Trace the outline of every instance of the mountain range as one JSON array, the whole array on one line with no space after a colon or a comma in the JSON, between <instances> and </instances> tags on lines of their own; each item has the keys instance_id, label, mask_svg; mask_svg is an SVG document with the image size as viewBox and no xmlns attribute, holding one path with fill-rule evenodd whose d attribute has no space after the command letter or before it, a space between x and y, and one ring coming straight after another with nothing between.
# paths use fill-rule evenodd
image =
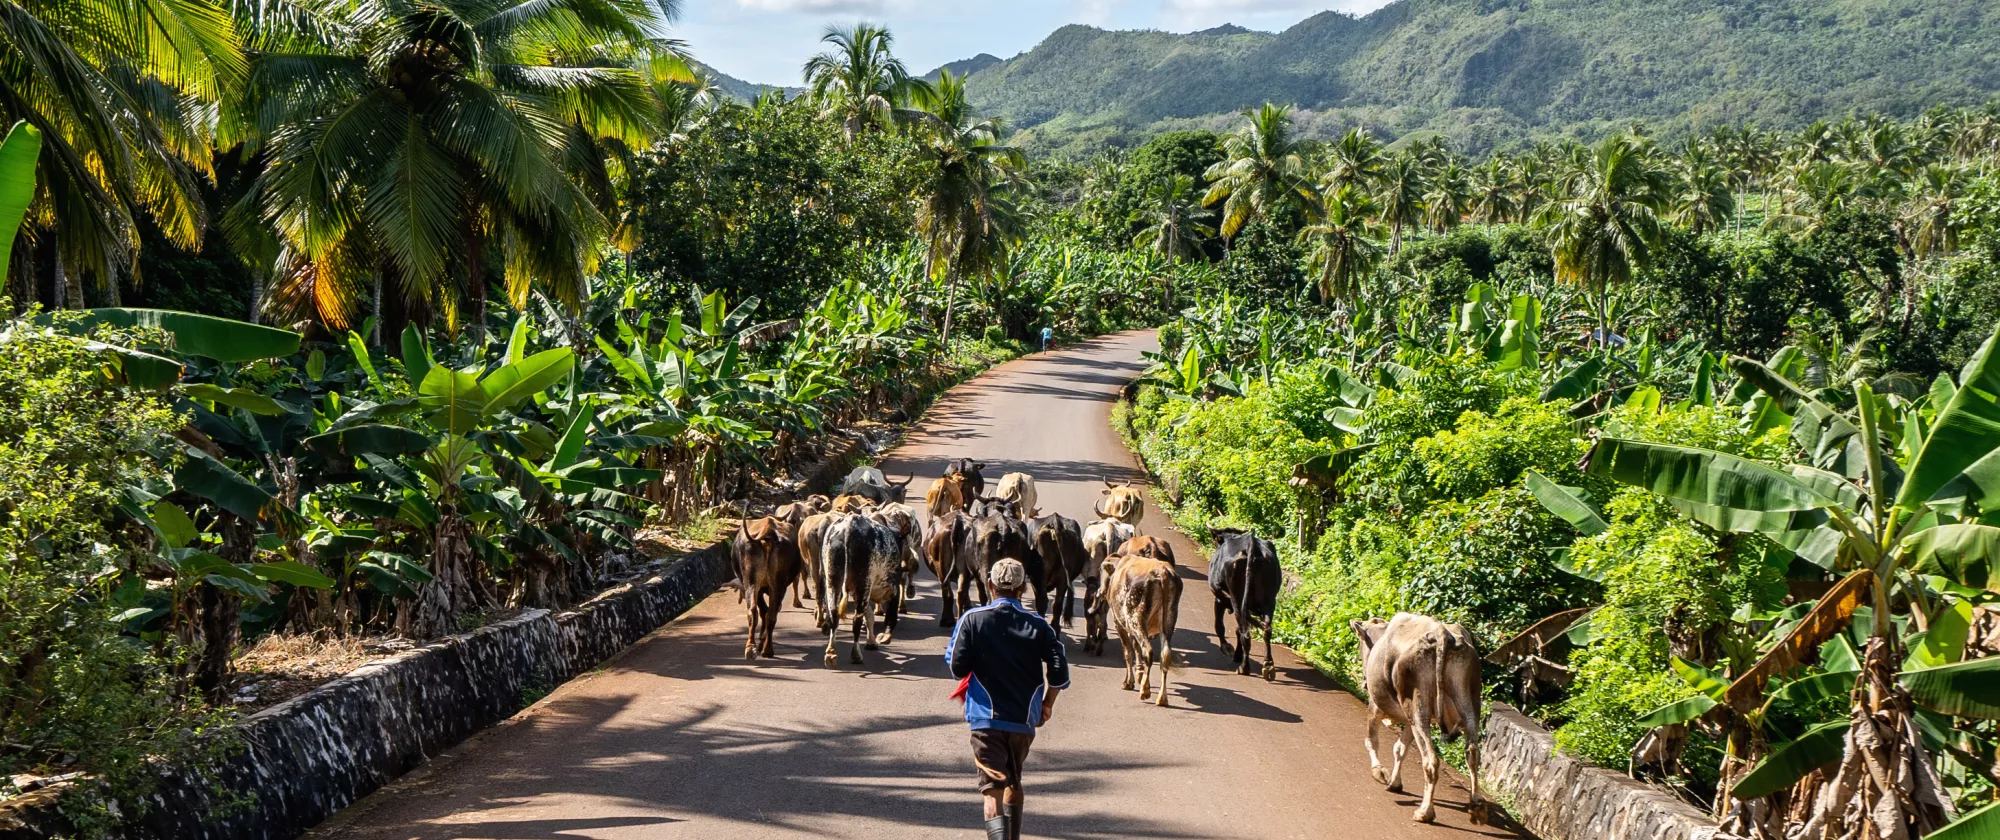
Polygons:
<instances>
[{"instance_id":1,"label":"mountain range","mask_svg":"<svg viewBox=\"0 0 2000 840\"><path fill-rule=\"evenodd\" d=\"M1983 104L2000 91L2000 4L1990 0L1398 0L1363 17L1325 11L1276 34L1227 25L1199 32L1109 31L1081 25L1063 26L1031 50L1006 60L986 55L940 67L968 75L968 93L977 106L1014 124L1028 147L1075 154L1139 142L1165 129L1229 127L1240 110L1271 100L1298 106L1297 123L1308 136L1329 137L1358 124L1388 138L1440 132L1472 152L1556 136L1590 138L1634 122L1668 135L1729 122L1784 128L1860 110L1910 115L1936 104Z\"/></svg>"}]
</instances>

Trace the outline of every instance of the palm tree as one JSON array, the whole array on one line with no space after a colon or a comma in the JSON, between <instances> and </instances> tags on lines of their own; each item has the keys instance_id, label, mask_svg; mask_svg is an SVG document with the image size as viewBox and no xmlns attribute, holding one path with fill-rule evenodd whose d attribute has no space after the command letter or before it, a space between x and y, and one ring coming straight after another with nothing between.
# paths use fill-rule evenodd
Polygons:
<instances>
[{"instance_id":1,"label":"palm tree","mask_svg":"<svg viewBox=\"0 0 2000 840\"><path fill-rule=\"evenodd\" d=\"M1359 298L1359 280L1373 271L1381 256L1380 227L1374 220L1377 208L1373 198L1355 185L1348 184L1324 194L1315 222L1299 231L1299 240L1312 246L1308 259L1317 279L1317 286L1323 302L1337 300L1352 303Z\"/></svg>"},{"instance_id":2,"label":"palm tree","mask_svg":"<svg viewBox=\"0 0 2000 840\"><path fill-rule=\"evenodd\" d=\"M1422 198L1424 223L1437 233L1443 233L1458 225L1465 215L1470 199L1468 181L1464 168L1454 159L1447 157L1424 178L1425 187Z\"/></svg>"},{"instance_id":3,"label":"palm tree","mask_svg":"<svg viewBox=\"0 0 2000 840\"><path fill-rule=\"evenodd\" d=\"M1201 206L1194 192L1194 179L1186 174L1166 173L1160 181L1148 187L1145 208L1136 216L1147 225L1133 240L1133 246L1156 251L1171 261L1178 261L1183 253L1198 252L1203 240L1214 235L1216 231L1202 222L1212 213Z\"/></svg>"},{"instance_id":4,"label":"palm tree","mask_svg":"<svg viewBox=\"0 0 2000 840\"><path fill-rule=\"evenodd\" d=\"M823 106L825 116L841 118L843 129L850 140L868 127L885 127L898 117L911 116L904 107L929 87L924 81L909 74L903 62L892 55L893 36L884 28L860 22L845 30L830 25L820 39L834 48L811 57L804 66L804 76L812 98Z\"/></svg>"},{"instance_id":5,"label":"palm tree","mask_svg":"<svg viewBox=\"0 0 2000 840\"><path fill-rule=\"evenodd\" d=\"M1389 226L1391 233L1389 253L1392 257L1400 252L1404 228L1420 226L1423 220L1423 196L1425 189L1422 164L1417 156L1406 151L1393 157L1383 169L1375 197L1382 222Z\"/></svg>"},{"instance_id":6,"label":"palm tree","mask_svg":"<svg viewBox=\"0 0 2000 840\"><path fill-rule=\"evenodd\" d=\"M237 30L226 10L209 2L157 0L4 0L0 5L0 126L23 120L39 129L44 142L35 173L38 189L22 230L5 233L50 246L58 279L55 304L80 307L85 277L116 293L118 272L131 268L140 243L135 216L146 213L175 245L198 248L208 220L196 183L213 177L214 109L240 87L247 69ZM13 264L0 269L20 282L23 302L34 300L33 247L15 247Z\"/></svg>"},{"instance_id":7,"label":"palm tree","mask_svg":"<svg viewBox=\"0 0 2000 840\"><path fill-rule=\"evenodd\" d=\"M958 284L963 279L988 275L1005 262L1008 250L1018 241L1022 226L1015 203L1024 158L1019 150L1004 144L1005 126L998 118L979 118L966 100L963 79L946 71L935 85L918 90L917 103L924 109L916 123L919 152L931 162L926 179L918 185L917 229L925 247L925 277L936 278L941 270L948 294L940 341L948 344Z\"/></svg>"},{"instance_id":8,"label":"palm tree","mask_svg":"<svg viewBox=\"0 0 2000 840\"><path fill-rule=\"evenodd\" d=\"M1718 229L1736 213L1735 191L1730 182L1730 174L1716 160L1710 146L1698 140L1689 139L1677 161L1673 190L1669 205L1671 221L1698 235Z\"/></svg>"},{"instance_id":9,"label":"palm tree","mask_svg":"<svg viewBox=\"0 0 2000 840\"><path fill-rule=\"evenodd\" d=\"M1950 253L1957 249L1959 226L1955 220L1968 180L1963 169L1947 164L1932 164L1917 171L1912 187L1913 195L1904 207L1903 214L1911 251L1919 258Z\"/></svg>"},{"instance_id":10,"label":"palm tree","mask_svg":"<svg viewBox=\"0 0 2000 840\"><path fill-rule=\"evenodd\" d=\"M523 306L532 287L573 307L613 217L616 192L606 158L646 146L661 128L662 111L651 85L665 79L694 80L661 31L676 7L612 4L597 0L524 0L503 4L474 0L360 0L326 7L322 18L291 33L272 33L252 70L247 108L249 149L266 167L236 211L260 215L281 242L269 307L295 318L313 315L334 329L353 322L366 289L373 284L377 306L392 293L419 319L438 312L455 325L462 296L476 326L484 321L488 258L498 256L510 303Z\"/></svg>"},{"instance_id":11,"label":"palm tree","mask_svg":"<svg viewBox=\"0 0 2000 840\"><path fill-rule=\"evenodd\" d=\"M1350 185L1365 189L1372 187L1378 177L1387 157L1380 142L1366 129L1357 127L1351 129L1328 149L1326 170L1320 181L1321 189L1329 192Z\"/></svg>"},{"instance_id":12,"label":"palm tree","mask_svg":"<svg viewBox=\"0 0 2000 840\"><path fill-rule=\"evenodd\" d=\"M1542 207L1535 221L1545 231L1553 256L1558 280L1584 287L1596 310L1599 341L1609 339L1608 290L1612 284L1628 282L1636 271L1650 263L1652 248L1664 234L1660 215L1668 200L1668 181L1649 159L1651 147L1642 137L1620 132L1601 141L1563 181L1561 192L1565 197Z\"/></svg>"},{"instance_id":13,"label":"palm tree","mask_svg":"<svg viewBox=\"0 0 2000 840\"><path fill-rule=\"evenodd\" d=\"M1506 158L1496 155L1484 164L1472 170L1467 189L1467 213L1474 223L1490 225L1515 220L1516 196L1512 183L1514 177L1511 166Z\"/></svg>"},{"instance_id":14,"label":"palm tree","mask_svg":"<svg viewBox=\"0 0 2000 840\"><path fill-rule=\"evenodd\" d=\"M1876 196L1879 182L1869 176L1862 166L1842 161L1823 160L1806 163L1791 170L1779 190L1777 211L1767 217L1766 225L1771 227L1809 230L1816 229L1835 213L1845 208L1853 201L1870 199Z\"/></svg>"},{"instance_id":15,"label":"palm tree","mask_svg":"<svg viewBox=\"0 0 2000 840\"><path fill-rule=\"evenodd\" d=\"M1284 206L1303 207L1314 197L1306 159L1307 145L1293 136L1289 106L1267 103L1260 107L1241 111L1246 123L1223 140L1224 159L1210 167L1204 175L1212 182L1202 201L1205 206L1223 202L1221 232L1232 239L1246 223Z\"/></svg>"}]
</instances>

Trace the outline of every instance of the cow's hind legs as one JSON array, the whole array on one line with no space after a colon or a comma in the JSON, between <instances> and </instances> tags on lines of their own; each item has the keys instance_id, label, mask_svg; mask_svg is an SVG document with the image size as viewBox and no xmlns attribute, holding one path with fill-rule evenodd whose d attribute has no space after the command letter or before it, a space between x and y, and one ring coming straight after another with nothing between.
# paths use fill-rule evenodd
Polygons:
<instances>
[{"instance_id":1,"label":"cow's hind legs","mask_svg":"<svg viewBox=\"0 0 2000 840\"><path fill-rule=\"evenodd\" d=\"M902 600L899 594L892 596L892 602L889 608L880 633L874 636L874 642L870 644L871 650L877 646L889 644L891 640L901 612Z\"/></svg>"},{"instance_id":2,"label":"cow's hind legs","mask_svg":"<svg viewBox=\"0 0 2000 840\"><path fill-rule=\"evenodd\" d=\"M1160 639L1159 647L1160 651L1160 682L1159 691L1155 702L1157 706L1165 708L1168 704L1168 693L1169 675L1173 660L1173 652L1171 646L1171 636L1163 634Z\"/></svg>"},{"instance_id":3,"label":"cow's hind legs","mask_svg":"<svg viewBox=\"0 0 2000 840\"><path fill-rule=\"evenodd\" d=\"M1370 760L1371 776L1379 783L1386 785L1390 783L1390 778L1379 757L1377 746L1377 737L1380 727L1380 719L1371 708L1367 722L1367 730L1363 741Z\"/></svg>"},{"instance_id":4,"label":"cow's hind legs","mask_svg":"<svg viewBox=\"0 0 2000 840\"><path fill-rule=\"evenodd\" d=\"M1240 661L1242 655L1240 650L1233 650L1225 630L1225 614L1227 610L1227 605L1224 599L1217 597L1214 604L1215 632L1218 644L1223 654L1232 657L1232 661Z\"/></svg>"},{"instance_id":5,"label":"cow's hind legs","mask_svg":"<svg viewBox=\"0 0 2000 840\"><path fill-rule=\"evenodd\" d=\"M1151 638L1146 636L1140 636L1137 643L1138 653L1136 666L1139 670L1138 683L1138 688L1142 702L1150 701L1152 689L1151 683L1152 659L1154 652Z\"/></svg>"},{"instance_id":6,"label":"cow's hind legs","mask_svg":"<svg viewBox=\"0 0 2000 840\"><path fill-rule=\"evenodd\" d=\"M1272 621L1269 617L1262 620L1266 652L1265 662L1262 671L1262 675L1267 682L1274 681L1277 674L1272 648Z\"/></svg>"},{"instance_id":7,"label":"cow's hind legs","mask_svg":"<svg viewBox=\"0 0 2000 840\"><path fill-rule=\"evenodd\" d=\"M744 652L744 656L746 660L755 658L758 647L758 636L760 628L763 623L759 608L759 593L753 590L749 594L746 612L747 634Z\"/></svg>"},{"instance_id":8,"label":"cow's hind legs","mask_svg":"<svg viewBox=\"0 0 2000 840\"><path fill-rule=\"evenodd\" d=\"M850 655L850 663L858 665L863 663L862 651L864 644L864 629L872 631L874 617L871 609L861 605L857 605L856 615L852 627L852 645ZM865 643L871 650L874 646L872 638L868 638Z\"/></svg>"},{"instance_id":9,"label":"cow's hind legs","mask_svg":"<svg viewBox=\"0 0 2000 840\"><path fill-rule=\"evenodd\" d=\"M1403 764L1408 744L1408 737L1404 727L1397 727L1395 731L1397 740L1392 747L1392 762L1388 780L1386 782L1388 791L1394 793L1402 793L1404 789L1403 782Z\"/></svg>"},{"instance_id":10,"label":"cow's hind legs","mask_svg":"<svg viewBox=\"0 0 2000 840\"><path fill-rule=\"evenodd\" d=\"M1430 722L1426 720L1413 720L1410 731L1421 760L1425 778L1424 793L1413 819L1418 822L1430 823L1435 821L1435 810L1434 801L1435 789L1440 772L1440 761L1429 728Z\"/></svg>"},{"instance_id":11,"label":"cow's hind legs","mask_svg":"<svg viewBox=\"0 0 2000 840\"><path fill-rule=\"evenodd\" d=\"M781 590L770 594L771 603L765 612L761 653L764 658L770 658L774 656L774 645L775 629L780 609L783 603L783 592Z\"/></svg>"}]
</instances>

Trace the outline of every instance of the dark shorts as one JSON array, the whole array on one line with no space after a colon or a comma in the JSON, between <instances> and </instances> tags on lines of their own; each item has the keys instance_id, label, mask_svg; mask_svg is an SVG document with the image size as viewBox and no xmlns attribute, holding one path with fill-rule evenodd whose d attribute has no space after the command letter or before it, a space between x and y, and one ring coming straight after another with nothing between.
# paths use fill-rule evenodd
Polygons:
<instances>
[{"instance_id":1,"label":"dark shorts","mask_svg":"<svg viewBox=\"0 0 2000 840\"><path fill-rule=\"evenodd\" d=\"M971 741L978 774L978 789L982 792L1021 785L1023 765L1035 736L1031 734L988 729L971 730Z\"/></svg>"}]
</instances>

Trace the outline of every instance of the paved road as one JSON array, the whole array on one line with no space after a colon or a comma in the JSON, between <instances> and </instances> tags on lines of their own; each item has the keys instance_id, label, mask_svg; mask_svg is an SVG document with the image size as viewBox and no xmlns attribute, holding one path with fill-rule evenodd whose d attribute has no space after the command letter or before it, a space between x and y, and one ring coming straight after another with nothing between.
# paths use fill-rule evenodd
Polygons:
<instances>
[{"instance_id":1,"label":"paved road","mask_svg":"<svg viewBox=\"0 0 2000 840\"><path fill-rule=\"evenodd\" d=\"M980 835L968 742L942 658L945 631L936 627L937 584L927 574L895 641L854 668L823 669L808 610L782 613L776 660L743 661L744 619L734 589L724 589L600 669L329 821L314 836L328 840L784 838L968 838ZM1174 536L1188 582L1176 644L1192 663L1172 682L1171 708L1158 709L1121 690L1116 638L1101 659L1072 646L1074 679L1029 760L1027 836L1039 838L1440 838L1514 835L1467 824L1462 787L1441 788L1438 826L1413 825L1414 796L1389 794L1370 779L1362 746L1363 705L1284 650L1276 683L1230 673L1213 637L1205 552ZM1138 478L1134 462L1106 421L1115 393L1142 369L1139 352L1154 346L1151 333L1128 333L1003 365L946 395L883 466L894 477L914 471L920 491L952 455L985 458L990 482L1009 470L1036 476L1042 508L1084 520L1098 496L1098 477ZM1149 507L1142 530L1164 534L1166 517ZM1412 788L1421 788L1414 760L1406 770Z\"/></svg>"}]
</instances>

